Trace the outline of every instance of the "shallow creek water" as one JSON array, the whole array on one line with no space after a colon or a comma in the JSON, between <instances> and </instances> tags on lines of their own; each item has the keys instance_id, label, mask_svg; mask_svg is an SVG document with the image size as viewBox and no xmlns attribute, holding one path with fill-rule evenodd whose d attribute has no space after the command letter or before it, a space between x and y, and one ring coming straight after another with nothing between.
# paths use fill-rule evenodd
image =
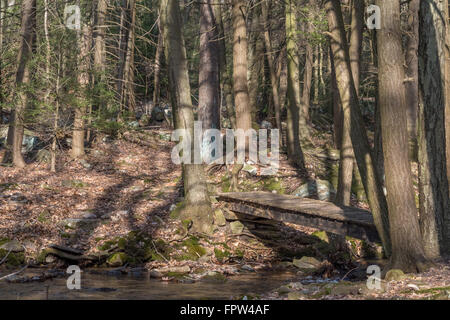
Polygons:
<instances>
[{"instance_id":1,"label":"shallow creek water","mask_svg":"<svg viewBox=\"0 0 450 320\"><path fill-rule=\"evenodd\" d=\"M292 272L261 272L243 273L227 277L227 282L207 281L200 280L192 283L166 282L151 278L145 273L121 275L108 275L107 271L91 270L84 270L81 275L81 290L69 290L66 285L67 277L62 276L41 282L15 283L9 283L4 280L0 281L0 300L45 299L56 299L61 300L70 299L150 299L155 300L178 299L229 299L240 296L266 293L292 281L299 281L298 276ZM39 274L39 270L34 269L32 274Z\"/></svg>"}]
</instances>

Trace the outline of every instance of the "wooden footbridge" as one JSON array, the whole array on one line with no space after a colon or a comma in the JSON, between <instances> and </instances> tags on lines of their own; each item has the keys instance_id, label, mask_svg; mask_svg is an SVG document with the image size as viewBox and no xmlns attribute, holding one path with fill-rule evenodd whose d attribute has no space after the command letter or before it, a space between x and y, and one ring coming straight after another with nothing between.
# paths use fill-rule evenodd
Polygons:
<instances>
[{"instance_id":1,"label":"wooden footbridge","mask_svg":"<svg viewBox=\"0 0 450 320\"><path fill-rule=\"evenodd\" d=\"M249 215L281 222L286 222L311 227L341 235L347 235L359 239L379 243L381 242L372 217L371 213L365 210L351 207L340 207L330 202L301 198L295 196L274 194L265 192L241 192L237 193L223 193L218 196L218 200L228 203L229 209L236 213Z\"/></svg>"}]
</instances>

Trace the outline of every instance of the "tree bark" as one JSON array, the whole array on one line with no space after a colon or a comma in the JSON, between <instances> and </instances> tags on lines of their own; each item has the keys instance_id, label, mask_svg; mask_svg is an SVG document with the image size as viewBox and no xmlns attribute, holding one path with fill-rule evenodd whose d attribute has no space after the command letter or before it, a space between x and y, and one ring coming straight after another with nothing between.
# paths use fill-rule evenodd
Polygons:
<instances>
[{"instance_id":1,"label":"tree bark","mask_svg":"<svg viewBox=\"0 0 450 320\"><path fill-rule=\"evenodd\" d=\"M199 75L199 108L198 110L199 120L202 121L203 129L220 129L220 105L219 62L218 31L215 20L213 8L211 4L212 0L205 0L200 6L200 52Z\"/></svg>"},{"instance_id":2,"label":"tree bark","mask_svg":"<svg viewBox=\"0 0 450 320\"><path fill-rule=\"evenodd\" d=\"M163 31L161 22L158 22L159 28L158 42L155 56L154 67L154 81L153 102L153 106L155 106L159 104L160 94L160 80L161 66L161 62L163 51ZM161 21L161 17L160 15L160 20Z\"/></svg>"},{"instance_id":3,"label":"tree bark","mask_svg":"<svg viewBox=\"0 0 450 320\"><path fill-rule=\"evenodd\" d=\"M288 155L289 160L300 168L304 169L304 158L300 143L300 136L302 139L307 137L306 119L301 109L299 75L299 64L298 49L296 43L297 33L296 8L294 0L288 0L285 5L286 17L286 40L287 44L288 90L287 134Z\"/></svg>"},{"instance_id":4,"label":"tree bark","mask_svg":"<svg viewBox=\"0 0 450 320\"><path fill-rule=\"evenodd\" d=\"M421 1L420 11L419 56L419 76L421 101L419 105L419 132L418 136L419 152L419 185L420 219L421 229L425 252L428 258L435 259L449 252L450 246L449 228L450 220L449 184L446 174L446 157L443 151L445 147L445 114L446 102L449 98L446 92L446 77L445 73L447 61L445 59L446 50L445 43L446 31L448 27L441 17L446 15L445 4L438 0Z\"/></svg>"},{"instance_id":5,"label":"tree bark","mask_svg":"<svg viewBox=\"0 0 450 320\"><path fill-rule=\"evenodd\" d=\"M186 129L193 139L194 129L194 116L190 88L185 44L182 29L182 19L178 0L161 0L161 21L163 26L164 34L165 54L169 69L169 80L171 101L175 119L174 118L175 129ZM192 164L183 163L183 177L185 198L185 202L180 213L180 218L184 220L188 219L192 221L191 232L212 233L212 212L203 165L199 164Z\"/></svg>"},{"instance_id":6,"label":"tree bark","mask_svg":"<svg viewBox=\"0 0 450 320\"><path fill-rule=\"evenodd\" d=\"M386 255L390 256L389 224L387 212L387 206L380 179L377 174L374 163L361 112L351 71L349 51L345 33L343 19L339 0L328 0L325 6L328 18L332 53L334 59L336 72L337 84L343 108L343 118L344 124L351 128L350 134L358 166L364 185L376 226L384 247Z\"/></svg>"},{"instance_id":7,"label":"tree bark","mask_svg":"<svg viewBox=\"0 0 450 320\"><path fill-rule=\"evenodd\" d=\"M252 127L257 128L258 124L257 113L258 115L258 100L257 102L259 88L260 76L264 66L264 43L262 38L261 40L261 34L260 29L261 29L259 5L258 7L252 9L251 17L251 29L249 33L250 34L248 58L248 76L249 96L252 121Z\"/></svg>"},{"instance_id":8,"label":"tree bark","mask_svg":"<svg viewBox=\"0 0 450 320\"><path fill-rule=\"evenodd\" d=\"M262 13L264 29L264 42L268 64L269 69L273 101L275 114L276 126L280 131L282 129L281 122L281 114L280 97L278 87L278 81L275 62L271 40L269 26L269 7L268 0L262 1Z\"/></svg>"},{"instance_id":9,"label":"tree bark","mask_svg":"<svg viewBox=\"0 0 450 320\"><path fill-rule=\"evenodd\" d=\"M400 1L377 0L376 4L381 8L381 29L377 31L377 45L378 51L380 111L383 145L384 164L386 175L387 203L388 201L390 232L392 245L391 268L400 269L406 272L415 272L424 270L427 266L421 237L412 181L412 177L408 154L407 110L404 81L405 77L401 30L400 25Z\"/></svg>"},{"instance_id":10,"label":"tree bark","mask_svg":"<svg viewBox=\"0 0 450 320\"><path fill-rule=\"evenodd\" d=\"M26 91L26 87L30 81L30 63L33 53L33 49L36 38L36 0L24 0L22 6L22 18L20 35L22 39L18 56L18 67L15 80L18 100L15 108L12 113L8 134L9 149L12 153L12 161L14 166L22 169L26 165L21 151L24 131L24 116L28 102L28 95ZM9 160L10 156L7 151L5 158Z\"/></svg>"},{"instance_id":11,"label":"tree bark","mask_svg":"<svg viewBox=\"0 0 450 320\"><path fill-rule=\"evenodd\" d=\"M419 14L420 0L411 0L409 3L409 10L406 51L406 62L405 60L406 68L406 78L405 82L407 111L407 122L409 138L410 159L417 159L417 114L419 106L418 81L418 56L419 34Z\"/></svg>"},{"instance_id":12,"label":"tree bark","mask_svg":"<svg viewBox=\"0 0 450 320\"><path fill-rule=\"evenodd\" d=\"M79 87L78 98L79 104L75 107L74 116L72 144L71 154L73 158L82 158L85 154L84 142L85 140L85 120L84 118L86 114L87 102L86 96L89 83L89 56L91 39L90 28L85 24L80 31L78 31L79 56L78 67L78 83Z\"/></svg>"}]
</instances>

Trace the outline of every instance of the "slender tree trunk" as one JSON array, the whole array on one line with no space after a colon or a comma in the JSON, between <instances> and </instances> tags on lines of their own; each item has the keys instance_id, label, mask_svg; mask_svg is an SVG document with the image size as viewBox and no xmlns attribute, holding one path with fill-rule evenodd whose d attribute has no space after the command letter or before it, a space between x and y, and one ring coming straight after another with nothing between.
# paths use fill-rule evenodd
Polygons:
<instances>
[{"instance_id":1,"label":"slender tree trunk","mask_svg":"<svg viewBox=\"0 0 450 320\"><path fill-rule=\"evenodd\" d=\"M271 83L272 95L275 114L276 126L280 131L282 129L281 124L281 114L280 97L278 87L278 81L274 56L272 46L269 28L269 15L268 0L262 1L262 13L264 29L264 41L266 52L269 70Z\"/></svg>"},{"instance_id":2,"label":"slender tree trunk","mask_svg":"<svg viewBox=\"0 0 450 320\"><path fill-rule=\"evenodd\" d=\"M187 63L185 44L182 29L182 19L178 0L161 0L161 20L164 32L164 39L166 58L169 69L169 75L170 95L175 118L175 129L186 129L192 138L194 131L194 117L191 96ZM195 232L212 233L212 212L203 165L199 164L191 164L183 163L183 176L185 199L185 203L180 213L180 218L184 220L188 219L192 221L191 231Z\"/></svg>"},{"instance_id":3,"label":"slender tree trunk","mask_svg":"<svg viewBox=\"0 0 450 320\"><path fill-rule=\"evenodd\" d=\"M22 17L21 30L20 32L22 40L18 56L18 68L16 74L17 103L12 115L8 132L8 141L10 144L10 149L12 152L12 161L15 167L23 168L26 165L21 152L24 129L24 115L28 102L28 94L25 92L26 88L30 81L30 63L33 53L33 49L36 38L36 0L24 0L22 6ZM10 155L4 156L8 159Z\"/></svg>"},{"instance_id":4,"label":"slender tree trunk","mask_svg":"<svg viewBox=\"0 0 450 320\"><path fill-rule=\"evenodd\" d=\"M106 51L105 37L106 31L106 16L108 8L107 0L97 0L96 20L94 32L95 41L94 46L94 82L96 86L103 86L105 83L105 79ZM100 94L97 103L97 107L103 109L107 107L105 101L104 103L103 98Z\"/></svg>"},{"instance_id":5,"label":"slender tree trunk","mask_svg":"<svg viewBox=\"0 0 450 320\"><path fill-rule=\"evenodd\" d=\"M419 105L419 128L418 133L419 155L419 190L421 231L426 255L431 259L435 259L450 251L450 212L449 185L446 173L446 157L443 151L445 147L445 109L449 99L448 92L446 92L446 65L445 56L448 49L445 45L446 29L448 30L448 25L441 17L447 17L445 4L441 1L435 0L421 1L420 9L419 60L419 77L421 101Z\"/></svg>"},{"instance_id":6,"label":"slender tree trunk","mask_svg":"<svg viewBox=\"0 0 450 320\"><path fill-rule=\"evenodd\" d=\"M304 168L304 160L299 138L306 138L307 136L306 120L301 109L299 75L299 66L298 49L296 43L297 34L296 17L296 8L294 0L288 0L286 4L286 29L288 80L288 99L287 128L288 156L291 162L292 162L302 169Z\"/></svg>"},{"instance_id":7,"label":"slender tree trunk","mask_svg":"<svg viewBox=\"0 0 450 320\"><path fill-rule=\"evenodd\" d=\"M161 61L164 48L163 47L163 31L161 22L161 18L159 18L160 20L158 24L159 26L159 31L157 48L155 56L154 67L154 81L153 102L153 106L155 106L159 104L160 94L160 81L161 65Z\"/></svg>"},{"instance_id":8,"label":"slender tree trunk","mask_svg":"<svg viewBox=\"0 0 450 320\"><path fill-rule=\"evenodd\" d=\"M231 64L227 64L226 51L227 51L226 44L226 39L225 28L224 22L223 15L222 6L217 3L213 7L217 26L219 34L219 51L220 75L220 79L222 83L222 93L225 98L226 111L232 127L234 130L236 127L236 118L233 101L233 93L231 71ZM219 0L215 0L219 2Z\"/></svg>"},{"instance_id":9,"label":"slender tree trunk","mask_svg":"<svg viewBox=\"0 0 450 320\"><path fill-rule=\"evenodd\" d=\"M309 33L313 31L313 27L311 26L314 15L312 9L308 16L307 26L305 27L307 36L305 36L305 51L306 49L305 60L304 72L303 81L303 88L301 101L302 107L302 112L305 116L307 122L310 122L310 109L311 91L313 76L313 66L314 68L313 59L314 59L313 48L308 37Z\"/></svg>"},{"instance_id":10,"label":"slender tree trunk","mask_svg":"<svg viewBox=\"0 0 450 320\"><path fill-rule=\"evenodd\" d=\"M407 111L404 82L405 76L403 64L404 64L400 23L400 1L377 0L376 4L381 8L381 29L377 31L378 64L379 68L379 93L383 146L384 164L386 175L387 203L388 201L390 230L392 245L391 267L409 272L417 272L426 268L426 263L415 202L411 171L408 154Z\"/></svg>"},{"instance_id":11,"label":"slender tree trunk","mask_svg":"<svg viewBox=\"0 0 450 320\"><path fill-rule=\"evenodd\" d=\"M200 121L202 121L203 129L220 129L220 105L219 62L218 29L216 25L213 8L211 4L213 0L206 0L200 6L200 52L199 75L199 107L198 112Z\"/></svg>"},{"instance_id":12,"label":"slender tree trunk","mask_svg":"<svg viewBox=\"0 0 450 320\"><path fill-rule=\"evenodd\" d=\"M332 53L335 65L337 84L343 108L343 117L344 125L351 128L350 134L353 147L356 153L356 157L358 166L364 185L376 226L384 247L386 255L390 256L389 225L387 210L387 206L380 179L377 174L374 163L361 112L358 102L357 95L351 71L349 51L345 33L342 13L339 0L328 0L325 6L328 18Z\"/></svg>"},{"instance_id":13,"label":"slender tree trunk","mask_svg":"<svg viewBox=\"0 0 450 320\"><path fill-rule=\"evenodd\" d=\"M135 40L135 31L136 9L136 4L135 0L129 0L130 14L130 19L128 40L124 74L124 105L127 109L130 114L131 119L135 119L135 111L136 103L135 98L134 75L134 62Z\"/></svg>"},{"instance_id":14,"label":"slender tree trunk","mask_svg":"<svg viewBox=\"0 0 450 320\"><path fill-rule=\"evenodd\" d=\"M249 96L252 121L253 127L257 128L258 124L257 113L258 115L258 102L257 102L259 87L259 82L262 69L263 71L264 59L263 55L264 53L264 43L262 38L261 40L261 34L260 30L261 26L260 19L260 12L259 6L252 9L252 17L249 46L248 59L248 76Z\"/></svg>"},{"instance_id":15,"label":"slender tree trunk","mask_svg":"<svg viewBox=\"0 0 450 320\"><path fill-rule=\"evenodd\" d=\"M118 56L117 81L117 86L116 99L120 106L119 117L124 108L124 100L125 96L124 91L125 76L126 58L128 50L129 37L130 35L131 9L130 5L132 0L122 0L121 8L120 27L120 36L118 52Z\"/></svg>"},{"instance_id":16,"label":"slender tree trunk","mask_svg":"<svg viewBox=\"0 0 450 320\"><path fill-rule=\"evenodd\" d=\"M411 159L417 159L417 125L416 125L419 100L418 87L418 56L419 34L419 16L420 0L411 0L409 3L409 10L407 39L406 50L406 59L405 63L406 67L406 78L405 82L407 110L407 126L409 137L409 149Z\"/></svg>"},{"instance_id":17,"label":"slender tree trunk","mask_svg":"<svg viewBox=\"0 0 450 320\"><path fill-rule=\"evenodd\" d=\"M84 156L85 152L84 144L85 138L85 119L87 103L86 95L89 82L89 67L90 37L89 26L83 25L81 31L78 31L78 43L80 47L79 51L80 55L78 63L78 74L79 94L78 92L79 105L75 107L75 111L73 129L72 149L71 152L73 158L80 158Z\"/></svg>"}]
</instances>

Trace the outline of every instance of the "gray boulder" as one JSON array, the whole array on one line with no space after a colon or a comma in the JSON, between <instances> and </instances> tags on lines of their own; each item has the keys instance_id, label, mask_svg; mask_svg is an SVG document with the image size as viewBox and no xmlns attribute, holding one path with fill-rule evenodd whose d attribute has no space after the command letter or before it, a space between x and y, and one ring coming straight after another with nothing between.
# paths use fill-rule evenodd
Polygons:
<instances>
[{"instance_id":1,"label":"gray boulder","mask_svg":"<svg viewBox=\"0 0 450 320\"><path fill-rule=\"evenodd\" d=\"M313 180L301 186L294 191L293 195L304 198L313 198L317 197L319 200L326 201L333 201L336 195L336 190L330 182L323 180Z\"/></svg>"}]
</instances>

